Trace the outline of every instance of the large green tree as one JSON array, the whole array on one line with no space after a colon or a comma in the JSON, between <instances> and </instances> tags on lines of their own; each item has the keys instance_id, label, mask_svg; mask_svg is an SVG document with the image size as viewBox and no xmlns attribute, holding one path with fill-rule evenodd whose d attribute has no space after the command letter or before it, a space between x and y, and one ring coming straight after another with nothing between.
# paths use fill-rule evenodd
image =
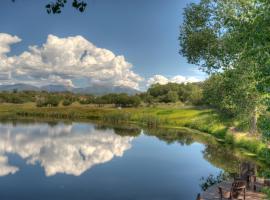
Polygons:
<instances>
[{"instance_id":1,"label":"large green tree","mask_svg":"<svg viewBox=\"0 0 270 200\"><path fill-rule=\"evenodd\" d=\"M196 64L203 70L211 74L222 73L222 83L225 90L230 88L229 92L222 91L225 99L223 102L232 108L238 114L247 116L251 122L250 130L252 133L256 132L257 117L261 109L258 108L269 94L270 84L270 36L269 32L270 28L270 4L268 0L202 0L197 4L190 4L185 8L184 17L184 21L181 27L180 36L180 53L186 57L190 63Z\"/></svg>"},{"instance_id":2,"label":"large green tree","mask_svg":"<svg viewBox=\"0 0 270 200\"><path fill-rule=\"evenodd\" d=\"M181 83L182 84L174 83L168 83L164 85L158 84L154 84L149 87L146 94L152 96L155 101L159 102L163 102L167 103L171 102L175 102L179 100L184 103L188 103L190 104L197 105L201 104L202 94L201 83L185 83L187 84Z\"/></svg>"},{"instance_id":3,"label":"large green tree","mask_svg":"<svg viewBox=\"0 0 270 200\"><path fill-rule=\"evenodd\" d=\"M262 101L262 97L261 93L257 90L255 77L253 71L243 73L241 69L236 68L234 69L226 70L222 73L214 74L207 80L204 83L203 89L203 93L204 101L214 107L218 109L224 113L232 117L236 117L250 128L250 133L255 133L257 128L256 126L257 122L257 116L264 108Z\"/></svg>"}]
</instances>

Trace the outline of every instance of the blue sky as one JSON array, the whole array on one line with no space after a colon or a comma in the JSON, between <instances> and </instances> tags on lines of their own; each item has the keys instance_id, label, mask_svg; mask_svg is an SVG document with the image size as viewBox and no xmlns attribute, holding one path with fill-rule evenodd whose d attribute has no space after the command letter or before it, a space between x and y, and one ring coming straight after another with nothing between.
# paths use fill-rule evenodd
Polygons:
<instances>
[{"instance_id":1,"label":"blue sky","mask_svg":"<svg viewBox=\"0 0 270 200\"><path fill-rule=\"evenodd\" d=\"M48 15L44 7L47 1L27 0L18 0L14 3L9 0L2 0L0 4L0 32L19 37L21 41L11 46L11 51L6 53L6 56L20 55L23 51L27 51L28 46L35 45L41 47L47 40L48 35L56 36L59 38L65 38L79 35L92 43L97 47L109 50L117 56L123 55L126 61L132 64L132 68L130 70L144 79L140 84L140 88L143 88L147 81L153 76L158 74L170 79L177 75L181 75L185 77L194 77L198 79L202 79L206 76L198 70L197 66L191 65L187 63L186 59L178 54L179 49L178 42L179 27L182 21L182 16L183 8L189 3L199 1L197 0L87 0L88 4L87 10L83 13L79 13L69 6L65 7L61 15ZM87 85L89 79L79 78L77 73L75 78L71 76L71 79L76 86Z\"/></svg>"}]
</instances>

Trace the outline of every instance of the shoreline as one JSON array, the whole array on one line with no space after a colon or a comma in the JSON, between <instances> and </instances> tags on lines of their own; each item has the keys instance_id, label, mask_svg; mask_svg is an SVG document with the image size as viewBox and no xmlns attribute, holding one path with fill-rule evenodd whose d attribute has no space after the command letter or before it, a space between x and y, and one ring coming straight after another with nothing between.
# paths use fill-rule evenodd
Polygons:
<instances>
[{"instance_id":1,"label":"shoreline","mask_svg":"<svg viewBox=\"0 0 270 200\"><path fill-rule=\"evenodd\" d=\"M218 115L215 111L206 108L186 107L157 107L151 108L147 107L129 108L124 108L120 109L112 107L100 107L85 105L81 105L77 104L69 106L49 107L37 107L31 103L25 104L0 104L0 119L4 120L35 119L65 120L72 121L81 121L85 122L96 121L100 121L107 122L111 124L120 124L125 123L143 126L150 128L157 128L178 129L192 133L198 134L201 133L210 135L220 142L238 148L245 150L247 155L254 157L256 156L258 160L269 164L268 154L270 151L266 144L260 141L255 137L248 136L248 133L239 133L231 132L230 128L233 124L233 122Z\"/></svg>"}]
</instances>

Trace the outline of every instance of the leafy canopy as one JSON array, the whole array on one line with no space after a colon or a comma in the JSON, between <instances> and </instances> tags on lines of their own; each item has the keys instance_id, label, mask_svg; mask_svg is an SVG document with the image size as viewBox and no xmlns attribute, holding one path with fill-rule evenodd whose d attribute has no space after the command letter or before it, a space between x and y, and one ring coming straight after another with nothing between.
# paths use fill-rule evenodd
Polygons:
<instances>
[{"instance_id":1,"label":"leafy canopy","mask_svg":"<svg viewBox=\"0 0 270 200\"><path fill-rule=\"evenodd\" d=\"M180 41L180 53L186 57L190 63L199 65L201 69L209 73L218 72L223 70L235 68L241 63L245 62L246 68L256 66L256 71L257 87L260 92L270 92L270 36L269 32L270 28L270 4L268 0L201 0L200 4L191 4L185 8L184 15L184 21L181 27L179 39ZM247 64L246 60L252 60L251 65Z\"/></svg>"},{"instance_id":2,"label":"leafy canopy","mask_svg":"<svg viewBox=\"0 0 270 200\"><path fill-rule=\"evenodd\" d=\"M265 112L264 105L269 105L270 77L270 36L269 32L270 28L270 4L268 0L201 0L198 4L192 3L185 8L184 15L184 21L181 27L179 39L180 43L180 53L186 57L189 63L196 64L204 71L210 74L218 74L210 78L206 83L206 90L203 92L208 95L208 101L220 109L228 111L236 115L244 116L250 119L255 127L257 115Z\"/></svg>"}]
</instances>

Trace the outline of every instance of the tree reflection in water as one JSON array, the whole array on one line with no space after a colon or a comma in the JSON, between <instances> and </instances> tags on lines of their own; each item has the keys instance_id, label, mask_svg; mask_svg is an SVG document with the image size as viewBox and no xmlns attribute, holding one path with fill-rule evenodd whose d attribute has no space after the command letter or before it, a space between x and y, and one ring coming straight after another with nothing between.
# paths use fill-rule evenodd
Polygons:
<instances>
[{"instance_id":1,"label":"tree reflection in water","mask_svg":"<svg viewBox=\"0 0 270 200\"><path fill-rule=\"evenodd\" d=\"M94 125L86 123L73 123L69 122L61 123L56 122L44 123L35 123L31 121L20 122L14 121L12 123L8 122L0 124L0 176L15 173L20 169L16 166L9 165L7 154L17 154L29 164L34 164L39 163L44 169L47 176L51 176L60 173L70 174L78 176L95 165L107 162L111 160L115 157L119 157L123 155L125 151L131 148L131 143L134 137L138 136L142 133L146 135L154 136L169 144L173 143L177 143L181 145L190 145L194 143L199 143L204 144L205 148L202 152L205 159L215 166L231 174L239 172L239 164L245 161L253 163L257 166L259 172L265 172L267 168L262 164L242 155L239 151L218 142L212 137L206 134L196 134L180 129L141 129L140 127L128 125L118 126L99 123Z\"/></svg>"}]
</instances>

